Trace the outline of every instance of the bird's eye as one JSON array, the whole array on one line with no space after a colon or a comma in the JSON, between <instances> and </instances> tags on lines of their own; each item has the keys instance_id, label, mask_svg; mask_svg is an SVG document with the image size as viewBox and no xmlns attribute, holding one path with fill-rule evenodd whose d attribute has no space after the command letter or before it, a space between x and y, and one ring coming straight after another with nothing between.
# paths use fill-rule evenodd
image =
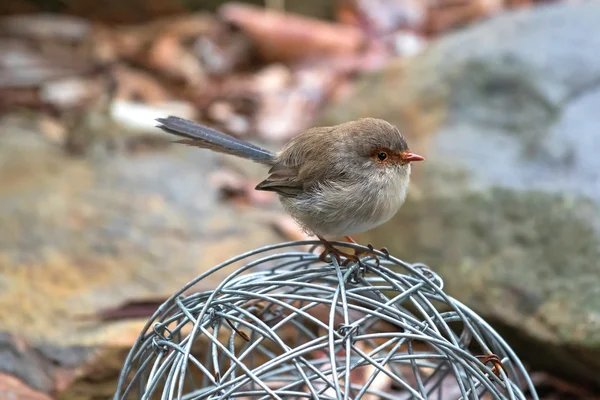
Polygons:
<instances>
[{"instance_id":1,"label":"bird's eye","mask_svg":"<svg viewBox=\"0 0 600 400\"><path fill-rule=\"evenodd\" d=\"M386 152L379 152L377 155L378 159L381 161L382 161L386 160L388 156Z\"/></svg>"}]
</instances>

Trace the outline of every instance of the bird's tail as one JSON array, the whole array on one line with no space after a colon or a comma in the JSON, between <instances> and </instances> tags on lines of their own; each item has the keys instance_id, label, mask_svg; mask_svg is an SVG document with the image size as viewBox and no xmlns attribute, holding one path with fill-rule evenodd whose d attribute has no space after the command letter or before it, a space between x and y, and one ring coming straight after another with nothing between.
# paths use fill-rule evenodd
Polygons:
<instances>
[{"instance_id":1,"label":"bird's tail","mask_svg":"<svg viewBox=\"0 0 600 400\"><path fill-rule=\"evenodd\" d=\"M275 155L271 152L247 142L195 122L177 117L170 116L166 118L160 118L156 120L159 124L158 127L167 132L185 138L175 142L212 150L222 153L233 155L254 161L266 165L272 165L275 161Z\"/></svg>"}]
</instances>

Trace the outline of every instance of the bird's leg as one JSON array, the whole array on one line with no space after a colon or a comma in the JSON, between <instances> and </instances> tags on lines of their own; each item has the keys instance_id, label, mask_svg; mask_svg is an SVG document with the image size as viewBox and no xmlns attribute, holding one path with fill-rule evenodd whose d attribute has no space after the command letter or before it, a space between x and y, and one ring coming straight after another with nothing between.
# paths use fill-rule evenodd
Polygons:
<instances>
[{"instance_id":1,"label":"bird's leg","mask_svg":"<svg viewBox=\"0 0 600 400\"><path fill-rule=\"evenodd\" d=\"M359 262L360 260L356 254L352 254L346 253L336 248L328 241L322 237L317 235L317 236L322 243L325 249L320 255L319 258L321 261L326 262L327 255L332 255L330 256L335 257L339 265L346 265L350 262ZM342 264L341 259L342 256L346 258L346 259Z\"/></svg>"},{"instance_id":2,"label":"bird's leg","mask_svg":"<svg viewBox=\"0 0 600 400\"><path fill-rule=\"evenodd\" d=\"M380 262L380 261L378 256L374 253L374 248L371 243L366 246L369 248L372 255L376 261L378 266ZM354 254L359 257L363 254L368 253L367 251L355 249L355 253ZM345 240L349 242L354 244L358 244L356 241L349 236L344 236ZM383 253L388 257L389 257L389 251L384 247L379 250Z\"/></svg>"}]
</instances>

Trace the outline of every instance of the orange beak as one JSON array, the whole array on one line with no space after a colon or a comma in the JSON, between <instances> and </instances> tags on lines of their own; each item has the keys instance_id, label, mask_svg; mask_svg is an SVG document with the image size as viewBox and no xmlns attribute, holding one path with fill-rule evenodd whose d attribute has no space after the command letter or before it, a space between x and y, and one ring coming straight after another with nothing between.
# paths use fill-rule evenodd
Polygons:
<instances>
[{"instance_id":1,"label":"orange beak","mask_svg":"<svg viewBox=\"0 0 600 400\"><path fill-rule=\"evenodd\" d=\"M422 156L414 153L409 152L405 152L401 154L401 157L402 161L407 162L422 161L426 159Z\"/></svg>"}]
</instances>

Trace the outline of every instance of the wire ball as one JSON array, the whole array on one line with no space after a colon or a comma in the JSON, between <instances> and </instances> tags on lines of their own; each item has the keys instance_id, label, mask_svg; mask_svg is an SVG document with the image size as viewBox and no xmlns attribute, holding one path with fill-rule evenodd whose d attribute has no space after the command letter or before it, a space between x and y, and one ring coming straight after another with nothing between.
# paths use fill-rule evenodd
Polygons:
<instances>
[{"instance_id":1,"label":"wire ball","mask_svg":"<svg viewBox=\"0 0 600 400\"><path fill-rule=\"evenodd\" d=\"M114 399L290 399L513 399L538 398L532 383L521 362L504 340L483 320L466 306L444 293L442 279L423 264L409 264L378 251L379 262L372 256L364 256L360 262L339 265L333 257L330 263L322 262L314 251L320 242L314 241L284 243L258 249L238 256L211 269L190 282L158 308L131 349L121 371ZM232 266L238 267L212 291L194 292L194 286L224 268ZM370 249L356 244L336 242L336 246L362 250ZM303 252L300 246L313 246Z\"/></svg>"}]
</instances>

